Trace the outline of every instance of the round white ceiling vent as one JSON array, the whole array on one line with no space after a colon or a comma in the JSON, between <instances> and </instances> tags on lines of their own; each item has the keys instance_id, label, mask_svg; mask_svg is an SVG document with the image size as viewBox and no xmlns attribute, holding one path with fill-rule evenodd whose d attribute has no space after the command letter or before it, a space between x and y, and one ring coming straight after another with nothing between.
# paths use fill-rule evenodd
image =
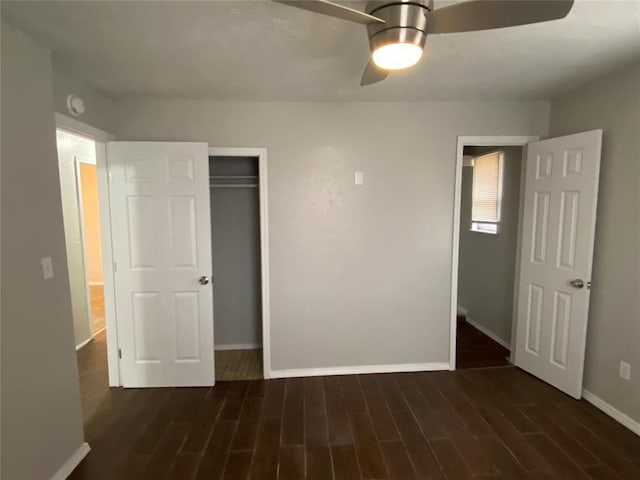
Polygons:
<instances>
[{"instance_id":1,"label":"round white ceiling vent","mask_svg":"<svg viewBox=\"0 0 640 480\"><path fill-rule=\"evenodd\" d=\"M85 104L83 99L73 94L69 94L67 98L67 107L70 113L74 116L79 116L83 114L86 109Z\"/></svg>"}]
</instances>

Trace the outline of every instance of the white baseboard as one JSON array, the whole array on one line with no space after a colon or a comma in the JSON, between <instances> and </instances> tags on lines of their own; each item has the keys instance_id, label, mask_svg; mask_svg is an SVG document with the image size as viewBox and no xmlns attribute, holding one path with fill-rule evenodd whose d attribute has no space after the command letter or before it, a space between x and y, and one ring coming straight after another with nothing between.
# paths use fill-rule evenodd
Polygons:
<instances>
[{"instance_id":1,"label":"white baseboard","mask_svg":"<svg viewBox=\"0 0 640 480\"><path fill-rule=\"evenodd\" d=\"M475 321L470 317L466 315L465 321L482 332L483 333L501 345L506 349L511 350L511 343L501 338L496 334L482 325Z\"/></svg>"},{"instance_id":2,"label":"white baseboard","mask_svg":"<svg viewBox=\"0 0 640 480\"><path fill-rule=\"evenodd\" d=\"M261 348L261 345L257 343L251 343L247 344L216 344L214 348L216 351L233 350L241 350L256 349Z\"/></svg>"},{"instance_id":3,"label":"white baseboard","mask_svg":"<svg viewBox=\"0 0 640 480\"><path fill-rule=\"evenodd\" d=\"M596 395L584 389L583 388L582 394L583 398L590 403L635 433L640 436L640 423L630 417L617 409Z\"/></svg>"},{"instance_id":4,"label":"white baseboard","mask_svg":"<svg viewBox=\"0 0 640 480\"><path fill-rule=\"evenodd\" d=\"M92 335L92 337L94 337L106 330L106 327L104 327L102 328L96 332L95 331Z\"/></svg>"},{"instance_id":5,"label":"white baseboard","mask_svg":"<svg viewBox=\"0 0 640 480\"><path fill-rule=\"evenodd\" d=\"M90 338L84 341L77 345L76 346L76 351L80 350L82 348L92 341L93 339L93 337L90 337Z\"/></svg>"},{"instance_id":6,"label":"white baseboard","mask_svg":"<svg viewBox=\"0 0 640 480\"><path fill-rule=\"evenodd\" d=\"M466 316L468 312L468 310L464 307L460 305L458 305L457 308L457 315L464 315Z\"/></svg>"},{"instance_id":7,"label":"white baseboard","mask_svg":"<svg viewBox=\"0 0 640 480\"><path fill-rule=\"evenodd\" d=\"M279 378L302 377L320 376L343 375L383 373L411 372L445 370L449 370L449 362L435 362L431 363L405 364L373 365L354 366L338 367L314 368L272 370L269 378Z\"/></svg>"},{"instance_id":8,"label":"white baseboard","mask_svg":"<svg viewBox=\"0 0 640 480\"><path fill-rule=\"evenodd\" d=\"M88 443L84 442L65 462L62 466L53 476L50 480L66 480L73 471L86 456L90 451L90 447Z\"/></svg>"}]
</instances>

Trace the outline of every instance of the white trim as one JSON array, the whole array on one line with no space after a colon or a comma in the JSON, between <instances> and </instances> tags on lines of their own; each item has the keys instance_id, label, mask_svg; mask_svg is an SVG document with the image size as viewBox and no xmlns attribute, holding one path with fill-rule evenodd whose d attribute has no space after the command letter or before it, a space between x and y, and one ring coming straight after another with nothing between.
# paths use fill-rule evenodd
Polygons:
<instances>
[{"instance_id":1,"label":"white trim","mask_svg":"<svg viewBox=\"0 0 640 480\"><path fill-rule=\"evenodd\" d=\"M96 165L98 180L98 187L100 223L104 289L105 324L107 331L106 337L107 345L107 357L109 381L109 386L114 387L121 386L118 352L117 325L115 302L115 281L113 269L113 258L108 171L108 160L106 154L106 142L114 140L116 136L63 114L55 113L56 127L94 140L96 152Z\"/></svg>"},{"instance_id":2,"label":"white trim","mask_svg":"<svg viewBox=\"0 0 640 480\"><path fill-rule=\"evenodd\" d=\"M258 343L249 343L247 344L216 344L214 348L216 351L239 350L244 350L257 349L262 346Z\"/></svg>"},{"instance_id":3,"label":"white trim","mask_svg":"<svg viewBox=\"0 0 640 480\"><path fill-rule=\"evenodd\" d=\"M582 390L582 395L584 399L624 426L629 429L637 435L640 436L640 422L636 421L607 402L594 394L585 389Z\"/></svg>"},{"instance_id":4,"label":"white trim","mask_svg":"<svg viewBox=\"0 0 640 480\"><path fill-rule=\"evenodd\" d=\"M73 471L80 463L86 456L91 450L90 446L87 442L83 442L80 446L65 462L55 474L51 478L51 480L66 480L70 476Z\"/></svg>"},{"instance_id":5,"label":"white trim","mask_svg":"<svg viewBox=\"0 0 640 480\"><path fill-rule=\"evenodd\" d=\"M90 158L79 156L75 156L75 158L78 163L82 163L90 165L96 165L96 159L94 158Z\"/></svg>"},{"instance_id":6,"label":"white trim","mask_svg":"<svg viewBox=\"0 0 640 480\"><path fill-rule=\"evenodd\" d=\"M98 334L99 334L106 330L106 327L104 327L102 328L93 334L94 339Z\"/></svg>"},{"instance_id":7,"label":"white trim","mask_svg":"<svg viewBox=\"0 0 640 480\"><path fill-rule=\"evenodd\" d=\"M517 311L519 298L520 276L520 261L521 253L523 221L525 200L525 188L522 187L526 184L526 171L527 149L523 147L521 158L521 170L519 198L518 221L517 229L516 252L516 257L514 277L514 286L512 304L512 318L511 345L516 345L517 333ZM510 351L509 362L515 365L515 348Z\"/></svg>"},{"instance_id":8,"label":"white trim","mask_svg":"<svg viewBox=\"0 0 640 480\"><path fill-rule=\"evenodd\" d=\"M410 372L433 371L449 370L449 364L446 362L433 362L431 363L405 364L371 365L336 367L317 368L285 369L271 371L271 378L311 377L316 376L347 375L360 374L387 373Z\"/></svg>"},{"instance_id":9,"label":"white trim","mask_svg":"<svg viewBox=\"0 0 640 480\"><path fill-rule=\"evenodd\" d=\"M78 351L89 343L93 340L93 334L90 338L76 345L76 351Z\"/></svg>"},{"instance_id":10,"label":"white trim","mask_svg":"<svg viewBox=\"0 0 640 480\"><path fill-rule=\"evenodd\" d=\"M271 366L270 319L269 242L268 198L267 153L267 148L225 148L209 147L209 156L245 156L258 157L259 171L259 181L260 236L261 264L261 285L262 319L263 379L272 378Z\"/></svg>"},{"instance_id":11,"label":"white trim","mask_svg":"<svg viewBox=\"0 0 640 480\"><path fill-rule=\"evenodd\" d=\"M109 167L107 155L107 142L96 142L96 165L98 180L100 234L103 274L103 283L104 309L106 334L109 387L117 387L122 386L120 371L120 361L118 353L119 348L115 290L115 280L111 218L109 184Z\"/></svg>"},{"instance_id":12,"label":"white trim","mask_svg":"<svg viewBox=\"0 0 640 480\"><path fill-rule=\"evenodd\" d=\"M96 128L81 121L60 113L55 112L56 127L91 139L97 142L99 141L104 142L110 141L115 139L115 136L103 130Z\"/></svg>"},{"instance_id":13,"label":"white trim","mask_svg":"<svg viewBox=\"0 0 640 480\"><path fill-rule=\"evenodd\" d=\"M511 346L509 342L505 340L500 337L495 333L479 323L475 321L467 315L465 315L465 321L480 331L487 336L501 345L506 349L511 350Z\"/></svg>"},{"instance_id":14,"label":"white trim","mask_svg":"<svg viewBox=\"0 0 640 480\"><path fill-rule=\"evenodd\" d=\"M452 244L452 257L450 319L449 370L455 370L456 360L457 309L458 270L459 262L460 208L461 210L461 193L463 158L463 151L465 146L523 146L530 142L539 140L539 136L457 136L457 147L454 184L454 209L452 231L453 231Z\"/></svg>"}]
</instances>

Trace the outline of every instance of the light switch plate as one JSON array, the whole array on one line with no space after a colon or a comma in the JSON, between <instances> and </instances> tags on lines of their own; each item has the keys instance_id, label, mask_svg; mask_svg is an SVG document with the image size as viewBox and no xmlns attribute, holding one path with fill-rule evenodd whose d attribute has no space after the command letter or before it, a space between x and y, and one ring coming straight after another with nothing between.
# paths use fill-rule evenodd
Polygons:
<instances>
[{"instance_id":1,"label":"light switch plate","mask_svg":"<svg viewBox=\"0 0 640 480\"><path fill-rule=\"evenodd\" d=\"M619 377L625 380L630 380L631 374L631 367L629 363L622 361L620 361L619 370Z\"/></svg>"},{"instance_id":2,"label":"light switch plate","mask_svg":"<svg viewBox=\"0 0 640 480\"><path fill-rule=\"evenodd\" d=\"M362 171L356 171L354 176L355 178L355 185L363 185L364 179L364 175Z\"/></svg>"},{"instance_id":3,"label":"light switch plate","mask_svg":"<svg viewBox=\"0 0 640 480\"><path fill-rule=\"evenodd\" d=\"M50 279L54 276L52 262L52 258L50 257L42 257L41 262L43 277L45 280Z\"/></svg>"}]
</instances>

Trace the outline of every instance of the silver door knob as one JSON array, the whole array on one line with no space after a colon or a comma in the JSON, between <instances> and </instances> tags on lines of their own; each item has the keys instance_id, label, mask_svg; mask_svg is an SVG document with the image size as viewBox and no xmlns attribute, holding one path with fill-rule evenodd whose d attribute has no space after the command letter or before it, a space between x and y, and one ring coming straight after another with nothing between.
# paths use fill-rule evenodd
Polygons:
<instances>
[{"instance_id":1,"label":"silver door knob","mask_svg":"<svg viewBox=\"0 0 640 480\"><path fill-rule=\"evenodd\" d=\"M198 281L202 285L207 285L209 282L209 278L206 276L201 276Z\"/></svg>"},{"instance_id":2,"label":"silver door knob","mask_svg":"<svg viewBox=\"0 0 640 480\"><path fill-rule=\"evenodd\" d=\"M582 289L584 286L585 285L583 280L581 279L574 279L569 282L569 284L573 287L578 289Z\"/></svg>"}]
</instances>

